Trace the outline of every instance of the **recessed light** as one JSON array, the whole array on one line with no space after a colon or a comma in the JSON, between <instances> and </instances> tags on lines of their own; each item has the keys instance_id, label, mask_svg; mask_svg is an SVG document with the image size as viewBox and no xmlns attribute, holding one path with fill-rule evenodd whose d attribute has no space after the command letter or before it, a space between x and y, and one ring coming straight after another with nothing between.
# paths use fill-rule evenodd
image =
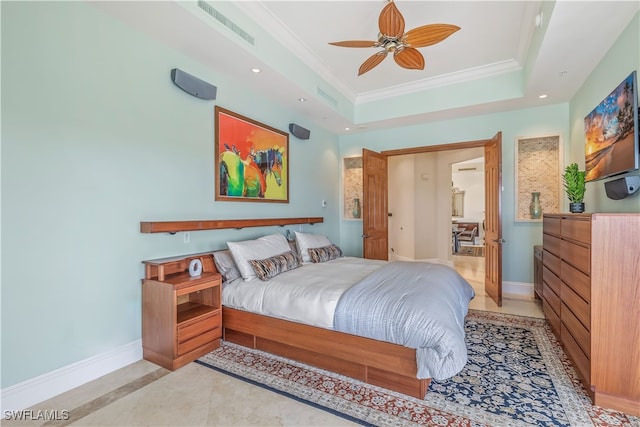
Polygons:
<instances>
[{"instance_id":1,"label":"recessed light","mask_svg":"<svg viewBox=\"0 0 640 427\"><path fill-rule=\"evenodd\" d=\"M261 71L261 69L257 68L253 68L250 70L254 73L260 73Z\"/></svg>"},{"instance_id":2,"label":"recessed light","mask_svg":"<svg viewBox=\"0 0 640 427\"><path fill-rule=\"evenodd\" d=\"M539 99L543 99L547 97L547 94L542 94L538 96Z\"/></svg>"},{"instance_id":3,"label":"recessed light","mask_svg":"<svg viewBox=\"0 0 640 427\"><path fill-rule=\"evenodd\" d=\"M307 100L306 98L302 97L298 98L298 101L301 102L306 102Z\"/></svg>"},{"instance_id":4,"label":"recessed light","mask_svg":"<svg viewBox=\"0 0 640 427\"><path fill-rule=\"evenodd\" d=\"M351 129L349 127L345 127L345 131L349 131Z\"/></svg>"}]
</instances>

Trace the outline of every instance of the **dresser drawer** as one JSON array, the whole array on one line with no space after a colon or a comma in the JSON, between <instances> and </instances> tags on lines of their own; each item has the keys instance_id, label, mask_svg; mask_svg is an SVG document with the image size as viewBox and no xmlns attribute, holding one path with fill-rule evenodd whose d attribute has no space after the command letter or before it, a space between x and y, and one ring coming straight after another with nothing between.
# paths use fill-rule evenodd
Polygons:
<instances>
[{"instance_id":1,"label":"dresser drawer","mask_svg":"<svg viewBox=\"0 0 640 427\"><path fill-rule=\"evenodd\" d=\"M543 303L543 310L545 317L557 339L560 341L561 322L559 317L549 305L545 300Z\"/></svg>"},{"instance_id":2,"label":"dresser drawer","mask_svg":"<svg viewBox=\"0 0 640 427\"><path fill-rule=\"evenodd\" d=\"M589 389L591 384L590 373L590 361L573 338L570 333L562 323L561 330L562 344L577 370L580 377L581 377L586 388Z\"/></svg>"},{"instance_id":3,"label":"dresser drawer","mask_svg":"<svg viewBox=\"0 0 640 427\"><path fill-rule=\"evenodd\" d=\"M562 259L587 275L590 274L590 248L562 240L561 243L561 257Z\"/></svg>"},{"instance_id":4,"label":"dresser drawer","mask_svg":"<svg viewBox=\"0 0 640 427\"><path fill-rule=\"evenodd\" d=\"M556 294L556 295L560 295L560 280L558 276L557 276L550 270L545 266L543 268L543 281L544 285L552 289Z\"/></svg>"},{"instance_id":5,"label":"dresser drawer","mask_svg":"<svg viewBox=\"0 0 640 427\"><path fill-rule=\"evenodd\" d=\"M560 242L561 242L560 238L556 237L550 235L545 233L543 236L543 246L544 250L557 256L560 256L560 249L561 251Z\"/></svg>"},{"instance_id":6,"label":"dresser drawer","mask_svg":"<svg viewBox=\"0 0 640 427\"><path fill-rule=\"evenodd\" d=\"M543 291L544 305L550 306L555 312L559 316L561 312L561 303L560 296L553 291L546 283L543 283Z\"/></svg>"},{"instance_id":7,"label":"dresser drawer","mask_svg":"<svg viewBox=\"0 0 640 427\"><path fill-rule=\"evenodd\" d=\"M545 250L543 253L543 265L546 267L558 276L560 276L561 261L560 258Z\"/></svg>"},{"instance_id":8,"label":"dresser drawer","mask_svg":"<svg viewBox=\"0 0 640 427\"><path fill-rule=\"evenodd\" d=\"M562 270L562 280L584 299L587 303L591 301L591 277L583 273L566 262L562 262L561 268Z\"/></svg>"},{"instance_id":9,"label":"dresser drawer","mask_svg":"<svg viewBox=\"0 0 640 427\"><path fill-rule=\"evenodd\" d=\"M569 287L566 283L562 282L561 291L561 301L570 309L572 313L589 332L590 330L590 304L587 302Z\"/></svg>"},{"instance_id":10,"label":"dresser drawer","mask_svg":"<svg viewBox=\"0 0 640 427\"><path fill-rule=\"evenodd\" d=\"M591 240L591 223L590 218L586 218L582 219L563 219L561 225L561 237L577 241L586 244L590 244Z\"/></svg>"},{"instance_id":11,"label":"dresser drawer","mask_svg":"<svg viewBox=\"0 0 640 427\"><path fill-rule=\"evenodd\" d=\"M572 337L588 358L590 357L590 333L572 312L563 301L560 316L562 325L569 331ZM563 343L565 338L563 334L562 337Z\"/></svg>"},{"instance_id":12,"label":"dresser drawer","mask_svg":"<svg viewBox=\"0 0 640 427\"><path fill-rule=\"evenodd\" d=\"M543 229L544 233L548 233L560 236L561 232L561 217L550 217L546 215L543 215Z\"/></svg>"}]
</instances>

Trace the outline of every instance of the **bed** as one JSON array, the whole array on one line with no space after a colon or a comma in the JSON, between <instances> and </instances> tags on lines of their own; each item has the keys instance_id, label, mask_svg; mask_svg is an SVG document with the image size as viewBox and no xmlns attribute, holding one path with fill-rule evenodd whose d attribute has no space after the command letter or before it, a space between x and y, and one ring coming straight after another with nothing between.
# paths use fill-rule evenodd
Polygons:
<instances>
[{"instance_id":1,"label":"bed","mask_svg":"<svg viewBox=\"0 0 640 427\"><path fill-rule=\"evenodd\" d=\"M296 233L296 244L285 243L291 252L285 250L282 240L274 235L264 237L272 240L265 251L254 251L256 241L228 242L229 250L214 253L217 268L223 275L223 340L279 355L418 398L424 398L431 378L442 379L455 375L466 363L466 347L464 343L464 320L473 291L470 285L449 267L440 264L389 262L342 256L341 251L322 236ZM431 292L423 295L423 286L415 286L413 282L422 283L431 279ZM312 262L318 250L321 256L319 262ZM289 254L272 257L264 255L272 253Z\"/></svg>"}]
</instances>

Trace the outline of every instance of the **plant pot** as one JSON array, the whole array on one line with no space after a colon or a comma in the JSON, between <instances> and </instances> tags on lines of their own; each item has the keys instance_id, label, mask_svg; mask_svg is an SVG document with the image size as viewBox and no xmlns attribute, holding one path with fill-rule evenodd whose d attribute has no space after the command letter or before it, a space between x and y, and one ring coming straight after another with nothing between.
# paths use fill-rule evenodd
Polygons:
<instances>
[{"instance_id":1,"label":"plant pot","mask_svg":"<svg viewBox=\"0 0 640 427\"><path fill-rule=\"evenodd\" d=\"M571 213L580 213L584 212L585 208L585 206L584 202L580 202L582 203L570 203L569 205L569 209Z\"/></svg>"}]
</instances>

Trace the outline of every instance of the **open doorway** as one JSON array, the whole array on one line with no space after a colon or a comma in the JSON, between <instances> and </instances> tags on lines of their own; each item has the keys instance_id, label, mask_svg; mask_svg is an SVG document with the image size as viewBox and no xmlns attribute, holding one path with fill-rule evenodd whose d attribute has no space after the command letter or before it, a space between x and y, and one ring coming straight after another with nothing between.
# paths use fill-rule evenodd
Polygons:
<instances>
[{"instance_id":1,"label":"open doorway","mask_svg":"<svg viewBox=\"0 0 640 427\"><path fill-rule=\"evenodd\" d=\"M485 251L484 239L485 235L485 206L484 155L476 158L454 163L451 167L451 200L452 204L451 211L452 243L451 247L453 266L473 287L477 295L484 295L485 261L484 257Z\"/></svg>"},{"instance_id":2,"label":"open doorway","mask_svg":"<svg viewBox=\"0 0 640 427\"><path fill-rule=\"evenodd\" d=\"M484 155L485 209L485 256L485 264L484 291L497 306L502 306L502 243L501 210L502 202L501 155L502 135L499 131L495 136L490 139L385 151L378 153L363 148L363 208L362 219L363 257L371 259L394 259L394 253L390 254L389 237L398 232L397 225L394 220L390 229L388 218L393 217L395 208L388 205L388 197L397 189L389 190L388 169L389 158L413 154L435 153L438 157L434 164L435 169L429 169L413 174L415 180L403 181L411 183L418 179L428 181L435 176L438 182L435 201L431 202L436 211L433 218L417 217L408 225L430 225L435 228L435 234L417 236L412 232L414 241L427 242L436 247L437 259L451 262L451 164ZM480 149L477 154L469 156L466 149ZM417 254L411 259L425 259ZM421 193L416 200L422 200Z\"/></svg>"}]
</instances>

